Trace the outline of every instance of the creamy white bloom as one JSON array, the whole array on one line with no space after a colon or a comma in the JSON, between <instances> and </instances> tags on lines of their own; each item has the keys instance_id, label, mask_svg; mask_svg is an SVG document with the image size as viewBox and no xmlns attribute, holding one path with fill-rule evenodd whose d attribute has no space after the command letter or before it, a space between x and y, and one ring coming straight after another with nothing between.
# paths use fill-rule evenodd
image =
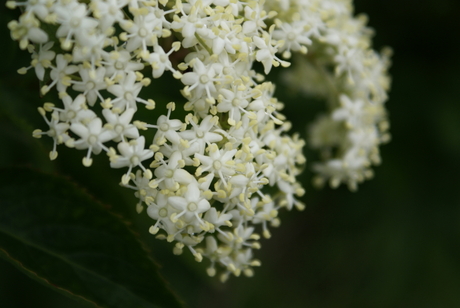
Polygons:
<instances>
[{"instance_id":1,"label":"creamy white bloom","mask_svg":"<svg viewBox=\"0 0 460 308\"><path fill-rule=\"evenodd\" d=\"M350 0L258 0L254 1L204 0L155 1L145 0L26 0L6 2L9 8L21 7L23 12L17 21L10 22L11 37L32 54L31 66L18 70L23 74L33 67L38 79L43 82L41 94L57 89L57 103L46 103L38 109L48 128L34 131L34 137L48 136L54 139L50 159L56 159L58 144L86 151L83 164L90 167L93 155L107 153L111 168L122 169L121 185L131 189L139 200L135 210L140 213L146 208L147 215L153 219L149 232L174 244L173 253L180 254L185 246L199 263L204 257L210 261L207 273L213 277L220 267L222 282L232 275L253 276L253 267L261 265L253 256L254 250L260 248L260 234L269 239L271 228L281 224L277 213L282 209L304 209L302 198L305 191L296 179L306 161L301 151L305 143L298 135L289 136L290 125L281 112L284 105L275 98L275 84L264 79L275 68L294 64L281 75L290 91L302 91L325 100L329 109L311 125L309 145L321 152L322 161L312 165L317 174L314 182L319 185L328 183L334 188L343 183L355 191L358 183L372 176L371 166L380 162L379 145L389 140L387 115L384 107L390 82L387 74L390 52L385 50L380 54L371 49L371 32L362 16L354 17ZM184 112L173 112L177 104L167 99L175 90L185 98ZM163 81L170 75L176 83ZM148 110L139 113L142 105Z\"/></svg>"}]
</instances>

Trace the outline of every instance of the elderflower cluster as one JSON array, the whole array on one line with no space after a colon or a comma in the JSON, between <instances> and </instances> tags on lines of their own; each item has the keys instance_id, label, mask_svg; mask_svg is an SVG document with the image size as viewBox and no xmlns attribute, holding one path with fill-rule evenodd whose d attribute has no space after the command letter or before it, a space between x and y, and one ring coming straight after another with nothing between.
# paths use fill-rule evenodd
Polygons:
<instances>
[{"instance_id":1,"label":"elderflower cluster","mask_svg":"<svg viewBox=\"0 0 460 308\"><path fill-rule=\"evenodd\" d=\"M390 85L390 78L387 73L390 63L391 49L385 47L380 54L371 49L372 30L366 27L367 18L363 15L353 18L353 8L350 0L303 0L295 1L283 0L269 2L268 8L279 12L275 22L279 29L274 31L274 39L285 39L285 43L278 51L288 58L293 50L302 52L295 55L294 64L291 70L284 74L287 86L294 90L299 90L310 96L315 96L327 102L327 112L318 116L310 128L310 146L320 151L322 162L314 163L313 168L317 175L314 179L314 184L321 187L328 181L331 187L336 188L342 183L346 184L350 190L356 190L358 183L373 176L371 165L380 164L379 145L390 141L389 124L384 104ZM307 55L302 55L303 44L307 44L309 49Z\"/></svg>"},{"instance_id":2,"label":"elderflower cluster","mask_svg":"<svg viewBox=\"0 0 460 308\"><path fill-rule=\"evenodd\" d=\"M7 7L23 9L19 20L8 23L12 38L32 54L31 66L20 69L21 74L32 68L43 85L41 91L43 95L53 90L58 94L60 105L45 103L39 110L47 125L47 129L34 131L35 137L48 136L55 142L49 158L56 159L58 144L84 151L83 165L89 167L93 156L105 152L112 168L124 168L121 184L134 190L139 200L137 207L139 214L144 208L153 221L150 233L175 244L173 251L178 255L187 247L199 262L205 257L209 260L208 274L214 276L218 265L221 269L221 279L226 280L230 274L251 276L260 262L253 258L253 250L260 248L260 235L270 238L269 226L279 226L279 209L305 208L298 199L305 192L296 178L305 162L302 152L304 141L287 133L291 126L280 112L283 106L274 96L274 84L263 79L275 66L289 67L292 54L294 67L287 70L289 84L327 98L329 114L321 116L311 129L311 145L322 150L324 161L316 165L318 183L330 180L332 187L346 182L351 189L370 174L369 165L379 162L378 145L388 139L384 104L389 83L386 71L389 64L388 55L380 56L370 48L370 32L362 18L354 18L349 0L175 0L24 0L7 2ZM149 87L165 92L156 80L169 73L183 84L181 93L187 101L183 107L188 114L181 118L174 117L176 103L170 101L165 110L156 106L154 98L142 96L142 88ZM146 107L153 120L148 122L138 120L135 115L141 107ZM254 71L255 62L260 62L264 74ZM153 131L153 138L146 138L146 131Z\"/></svg>"}]
</instances>

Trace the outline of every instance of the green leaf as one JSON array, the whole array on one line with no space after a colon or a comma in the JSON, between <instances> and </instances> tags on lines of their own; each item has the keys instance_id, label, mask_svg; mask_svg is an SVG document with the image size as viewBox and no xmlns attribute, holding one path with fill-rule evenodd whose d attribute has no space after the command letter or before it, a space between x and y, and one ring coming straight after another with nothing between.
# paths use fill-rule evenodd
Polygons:
<instances>
[{"instance_id":1,"label":"green leaf","mask_svg":"<svg viewBox=\"0 0 460 308\"><path fill-rule=\"evenodd\" d=\"M163 307L173 308L182 306L159 275L155 264L137 237L123 220L106 209L85 192L65 178L41 173L30 169L0 169L0 253L29 276L67 295L90 304L94 307L146 308Z\"/></svg>"}]
</instances>

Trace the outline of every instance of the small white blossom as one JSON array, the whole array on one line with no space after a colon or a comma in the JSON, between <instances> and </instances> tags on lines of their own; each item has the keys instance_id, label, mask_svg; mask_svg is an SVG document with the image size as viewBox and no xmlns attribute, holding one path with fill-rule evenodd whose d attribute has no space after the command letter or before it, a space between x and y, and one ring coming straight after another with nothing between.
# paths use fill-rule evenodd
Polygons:
<instances>
[{"instance_id":1,"label":"small white blossom","mask_svg":"<svg viewBox=\"0 0 460 308\"><path fill-rule=\"evenodd\" d=\"M131 123L131 121L134 115L135 111L134 109L127 108L122 114L117 114L108 109L103 109L102 113L107 122L105 128L113 130L118 136L113 138L114 141L126 141L126 138L135 139L139 138L139 132L136 126Z\"/></svg>"},{"instance_id":2,"label":"small white blossom","mask_svg":"<svg viewBox=\"0 0 460 308\"><path fill-rule=\"evenodd\" d=\"M204 197L201 193L197 183L190 183L187 187L186 191L183 197L179 196L173 196L168 198L168 202L175 208L180 212L172 216L171 219L173 222L183 216L184 220L190 223L195 220L202 222L201 217L198 215L207 211L210 207L209 203Z\"/></svg>"},{"instance_id":3,"label":"small white blossom","mask_svg":"<svg viewBox=\"0 0 460 308\"><path fill-rule=\"evenodd\" d=\"M74 82L72 88L77 91L82 92L86 96L88 104L93 107L98 97L101 101L105 101L100 93L100 90L104 90L108 87L104 80L105 74L105 68L101 67L97 68L94 72L91 68L85 68L81 67L79 71L79 74L82 80L78 82Z\"/></svg>"},{"instance_id":4,"label":"small white blossom","mask_svg":"<svg viewBox=\"0 0 460 308\"><path fill-rule=\"evenodd\" d=\"M140 137L129 142L120 142L117 147L121 155L116 155L111 157L110 167L115 168L119 168L128 167L128 171L123 178L122 183L127 184L132 169L138 166L142 168L145 172L146 170L141 163L145 160L149 159L153 156L153 152L145 148L145 140L144 135Z\"/></svg>"},{"instance_id":5,"label":"small white blossom","mask_svg":"<svg viewBox=\"0 0 460 308\"><path fill-rule=\"evenodd\" d=\"M66 88L71 85L71 79L70 75L74 74L79 70L78 66L74 65L69 65L69 60L70 56L66 56L62 54L56 56L56 66L51 66L50 77L53 80L51 84L43 87L42 89L42 93L48 92L52 87L56 85L57 90L60 92L65 92Z\"/></svg>"},{"instance_id":6,"label":"small white blossom","mask_svg":"<svg viewBox=\"0 0 460 308\"><path fill-rule=\"evenodd\" d=\"M136 77L135 73L131 71L121 80L119 84L112 85L107 88L109 92L116 96L111 102L115 108L121 112L128 108L132 109L137 110L137 102L142 100L138 96L143 86L140 82L136 82L137 77Z\"/></svg>"},{"instance_id":7,"label":"small white blossom","mask_svg":"<svg viewBox=\"0 0 460 308\"><path fill-rule=\"evenodd\" d=\"M39 44L43 44L48 42L48 37L47 33L43 30L39 28L40 22L32 15L21 15L18 21L12 21L8 23L8 28L10 29L12 38L19 41L21 49L26 49L29 44L29 41Z\"/></svg>"},{"instance_id":8,"label":"small white blossom","mask_svg":"<svg viewBox=\"0 0 460 308\"><path fill-rule=\"evenodd\" d=\"M198 148L197 153L204 153L206 145L220 141L224 138L220 134L213 132L213 128L215 128L217 118L209 115L203 119L199 125L191 118L188 119L192 125L192 129L180 132L180 136L191 144L197 144Z\"/></svg>"},{"instance_id":9,"label":"small white blossom","mask_svg":"<svg viewBox=\"0 0 460 308\"><path fill-rule=\"evenodd\" d=\"M71 124L70 129L75 134L80 138L71 143L77 149L88 149L86 157L84 157L83 162L84 166L89 166L92 164L91 153L98 154L104 149L107 150L103 144L108 141L115 137L115 133L109 130L103 129L102 122L100 118L95 118L85 125L79 122L75 122Z\"/></svg>"}]
</instances>

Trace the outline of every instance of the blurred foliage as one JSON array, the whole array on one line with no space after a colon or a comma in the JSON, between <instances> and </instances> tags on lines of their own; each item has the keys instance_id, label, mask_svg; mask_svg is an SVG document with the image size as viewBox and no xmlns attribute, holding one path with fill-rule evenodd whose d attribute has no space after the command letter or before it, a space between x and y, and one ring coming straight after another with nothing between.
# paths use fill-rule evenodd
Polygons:
<instances>
[{"instance_id":1,"label":"blurred foliage","mask_svg":"<svg viewBox=\"0 0 460 308\"><path fill-rule=\"evenodd\" d=\"M113 308L136 307L155 308L166 307L170 308L182 306L168 289L163 279L158 275L157 266L150 257L146 248L130 228L131 223L126 221L119 215L115 215L105 206L99 203L83 189L65 178L36 171L30 168L16 168L0 169L0 255L9 261L30 277L42 283L56 288L60 292L93 307L108 307Z\"/></svg>"},{"instance_id":2,"label":"blurred foliage","mask_svg":"<svg viewBox=\"0 0 460 308\"><path fill-rule=\"evenodd\" d=\"M263 262L253 278L231 278L225 285L204 275L205 264L197 264L190 255L174 256L168 243L156 240L146 232L149 222L145 216L135 214L135 200L130 191L117 189L118 173L110 169L104 160L96 161L89 170L81 166L81 152L60 150L58 161L50 163L47 159L51 140L35 140L30 137L32 128L42 127L42 120L35 108L23 109L4 105L5 97L10 95L33 106L39 105L38 86L30 72L25 78L14 73L18 67L28 65L28 55L18 49L17 44L11 42L5 24L16 15L0 7L0 35L2 39L0 77L0 166L29 164L46 171L54 171L72 178L100 199L131 220L150 247L156 260L162 265L162 273L190 307L214 308L287 307L293 308L312 307L324 308L367 307L460 307L460 192L458 181L460 170L460 42L457 37L460 3L456 0L401 1L391 0L356 0L356 13L365 12L370 18L369 25L376 30L374 45L377 50L388 44L395 50L391 72L393 83L387 107L390 113L392 142L382 147L382 165L376 168L376 178L360 186L358 193L351 193L345 188L316 190L310 185L311 174L308 169L302 177L307 192L304 199L308 207L304 212L281 213L281 228L272 231L272 239L262 242L262 249L255 254ZM0 260L0 308L29 307L81 307L25 277L5 261ZM321 106L303 97L293 97L284 92L280 82L276 95L286 103L285 114L293 123L293 131L306 132L305 124ZM309 162L315 156L306 149ZM113 182L104 180L111 177Z\"/></svg>"}]
</instances>

